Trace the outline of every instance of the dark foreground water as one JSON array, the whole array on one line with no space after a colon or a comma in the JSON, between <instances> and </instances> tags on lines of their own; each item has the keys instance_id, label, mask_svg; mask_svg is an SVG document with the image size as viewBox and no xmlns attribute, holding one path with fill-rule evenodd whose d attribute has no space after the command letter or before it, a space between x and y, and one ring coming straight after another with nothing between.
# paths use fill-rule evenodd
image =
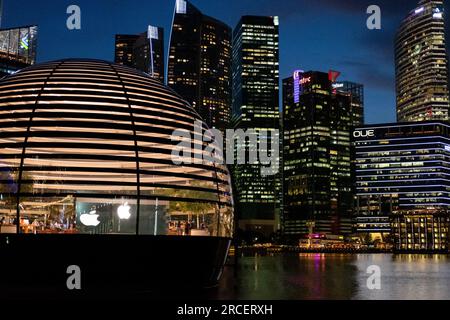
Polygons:
<instances>
[{"instance_id":1,"label":"dark foreground water","mask_svg":"<svg viewBox=\"0 0 450 320\"><path fill-rule=\"evenodd\" d=\"M125 291L120 289L97 292L67 292L67 296L58 294L36 294L30 291L29 299L41 298L64 299L127 299L149 303L155 300L173 300L182 302L212 300L280 300L361 299L365 300L384 299L389 300L422 299L426 300L439 299L450 300L450 255L437 255L407 254L401 255L383 254L291 254L257 255L240 257L237 266L227 265L218 286L210 289L182 289L181 285L167 285L164 289L147 291ZM372 275L367 273L367 268L374 265L379 267L381 274L381 289L370 290L367 286L367 279ZM174 276L182 283L190 274L185 270L180 269ZM21 301L24 295L19 292Z\"/></svg>"},{"instance_id":2,"label":"dark foreground water","mask_svg":"<svg viewBox=\"0 0 450 320\"><path fill-rule=\"evenodd\" d=\"M323 299L450 299L450 255L421 255L407 254L403 255L383 254L277 254L262 256L258 255L252 256L240 257L237 269L227 266L220 283L219 287L209 292L206 297L214 299ZM373 264L379 266L381 273L381 290L369 290L367 286L367 280L369 276L366 269Z\"/></svg>"}]
</instances>

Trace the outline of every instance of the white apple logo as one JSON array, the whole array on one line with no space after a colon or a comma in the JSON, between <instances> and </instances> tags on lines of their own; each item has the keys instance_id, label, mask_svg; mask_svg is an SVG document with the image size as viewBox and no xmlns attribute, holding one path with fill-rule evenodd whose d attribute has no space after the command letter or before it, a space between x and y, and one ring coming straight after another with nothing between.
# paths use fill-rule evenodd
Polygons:
<instances>
[{"instance_id":1,"label":"white apple logo","mask_svg":"<svg viewBox=\"0 0 450 320\"><path fill-rule=\"evenodd\" d=\"M130 211L130 207L128 204L128 202L125 202L124 204L118 207L117 212L119 218L123 220L127 220L129 219L131 215Z\"/></svg>"},{"instance_id":2,"label":"white apple logo","mask_svg":"<svg viewBox=\"0 0 450 320\"><path fill-rule=\"evenodd\" d=\"M92 210L94 211L90 211L89 214L84 214L80 215L80 220L83 225L88 226L97 226L101 223L98 220L99 215L97 213L96 215L96 210Z\"/></svg>"}]
</instances>

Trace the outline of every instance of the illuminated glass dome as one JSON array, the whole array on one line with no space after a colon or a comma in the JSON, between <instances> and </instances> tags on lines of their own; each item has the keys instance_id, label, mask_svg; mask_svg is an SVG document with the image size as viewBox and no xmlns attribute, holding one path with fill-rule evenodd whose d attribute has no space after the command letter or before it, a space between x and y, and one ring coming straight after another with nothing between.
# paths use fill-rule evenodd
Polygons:
<instances>
[{"instance_id":1,"label":"illuminated glass dome","mask_svg":"<svg viewBox=\"0 0 450 320\"><path fill-rule=\"evenodd\" d=\"M180 142L172 139L173 130L184 130L194 137L195 121L201 119L194 109L169 88L145 74L130 68L98 60L71 60L49 62L29 67L0 81L0 217L4 222L1 232L44 233L178 235L232 237L233 210L228 171L224 165L206 161L177 165L172 160L172 152ZM203 147L199 151L204 154L207 143L200 138L196 142ZM15 221L21 221L18 229Z\"/></svg>"}]
</instances>

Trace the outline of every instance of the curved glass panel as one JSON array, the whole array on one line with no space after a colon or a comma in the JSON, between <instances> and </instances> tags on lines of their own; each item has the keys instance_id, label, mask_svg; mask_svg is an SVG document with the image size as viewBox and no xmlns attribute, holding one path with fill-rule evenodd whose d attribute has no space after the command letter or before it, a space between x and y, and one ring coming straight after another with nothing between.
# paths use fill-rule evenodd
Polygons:
<instances>
[{"instance_id":1,"label":"curved glass panel","mask_svg":"<svg viewBox=\"0 0 450 320\"><path fill-rule=\"evenodd\" d=\"M92 60L63 60L30 67L0 81L0 205L1 233L70 233L215 236L232 237L233 205L228 171L219 158L215 160L205 158L208 143L195 133L204 133L207 129L191 106L171 90L140 71L102 61ZM173 136L174 130L181 130L191 138L192 154L180 165L173 161L173 153L179 144Z\"/></svg>"}]
</instances>

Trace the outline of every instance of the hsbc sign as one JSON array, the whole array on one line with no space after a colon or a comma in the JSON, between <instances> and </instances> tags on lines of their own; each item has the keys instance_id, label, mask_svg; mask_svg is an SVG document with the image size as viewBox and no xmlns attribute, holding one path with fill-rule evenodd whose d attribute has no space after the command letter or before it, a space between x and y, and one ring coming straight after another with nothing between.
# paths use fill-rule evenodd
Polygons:
<instances>
[{"instance_id":1,"label":"hsbc sign","mask_svg":"<svg viewBox=\"0 0 450 320\"><path fill-rule=\"evenodd\" d=\"M356 130L353 132L353 136L356 138L369 137L374 137L375 135L375 134L374 130Z\"/></svg>"}]
</instances>

